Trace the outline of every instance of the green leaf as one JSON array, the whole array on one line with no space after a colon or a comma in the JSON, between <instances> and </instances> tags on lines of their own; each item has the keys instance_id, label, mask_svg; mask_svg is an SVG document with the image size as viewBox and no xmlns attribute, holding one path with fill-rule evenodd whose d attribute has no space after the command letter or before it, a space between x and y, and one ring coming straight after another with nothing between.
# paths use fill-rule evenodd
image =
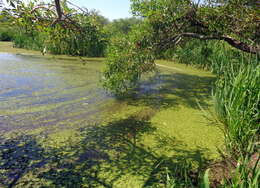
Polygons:
<instances>
[{"instance_id":1,"label":"green leaf","mask_svg":"<svg viewBox=\"0 0 260 188\"><path fill-rule=\"evenodd\" d=\"M205 172L203 179L203 183L201 188L210 188L209 174L209 170L211 169L207 169Z\"/></svg>"}]
</instances>

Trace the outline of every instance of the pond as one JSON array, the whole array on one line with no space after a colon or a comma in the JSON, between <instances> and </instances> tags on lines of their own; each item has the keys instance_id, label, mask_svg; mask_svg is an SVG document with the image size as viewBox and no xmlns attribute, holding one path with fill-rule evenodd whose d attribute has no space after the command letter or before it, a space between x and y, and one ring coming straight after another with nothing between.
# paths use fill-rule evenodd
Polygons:
<instances>
[{"instance_id":1,"label":"pond","mask_svg":"<svg viewBox=\"0 0 260 188\"><path fill-rule=\"evenodd\" d=\"M95 115L97 112L102 113L101 109L110 98L100 86L99 81L101 76L100 71L104 64L99 60L89 60L86 62L76 62L69 60L63 60L11 54L3 53L0 56L0 98L1 104L0 111L1 131L7 131L21 129L29 129L41 127L45 127L54 125L59 126L61 122L74 122L80 119L90 120L92 115Z\"/></svg>"},{"instance_id":2,"label":"pond","mask_svg":"<svg viewBox=\"0 0 260 188\"><path fill-rule=\"evenodd\" d=\"M120 100L116 99L102 88L100 82L105 59L95 58L84 58L61 56L43 56L35 52L11 48L11 43L0 43L0 54L0 187L133 187L137 188L153 185L153 183L161 183L166 173L166 168L172 173L179 166L191 164L193 169L219 157L217 150L223 147L223 134L220 126L206 118L203 111L212 111L211 88L214 82L214 76L207 72L171 62L163 61L158 61L158 71L145 77L134 95Z\"/></svg>"}]
</instances>

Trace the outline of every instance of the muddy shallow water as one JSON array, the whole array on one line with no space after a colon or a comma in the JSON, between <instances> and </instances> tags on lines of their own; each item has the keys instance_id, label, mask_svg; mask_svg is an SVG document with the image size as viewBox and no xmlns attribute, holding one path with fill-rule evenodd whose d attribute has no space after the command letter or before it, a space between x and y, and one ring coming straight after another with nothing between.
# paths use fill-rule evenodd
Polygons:
<instances>
[{"instance_id":1,"label":"muddy shallow water","mask_svg":"<svg viewBox=\"0 0 260 188\"><path fill-rule=\"evenodd\" d=\"M103 66L102 61L80 61L62 60L49 58L28 56L29 55L19 55L4 53L0 53L0 120L1 124L0 131L8 131L23 128L23 129L56 124L60 121L71 121L80 119L82 117L89 120L91 116L101 110L100 105L102 106L111 99L101 87L99 81L101 76L100 71Z\"/></svg>"},{"instance_id":2,"label":"muddy shallow water","mask_svg":"<svg viewBox=\"0 0 260 188\"><path fill-rule=\"evenodd\" d=\"M4 48L6 52L0 52L0 174L0 187L43 187L114 187L135 188L148 186L161 181L165 176L165 168L174 173L176 165L181 165L190 162L196 167L219 157L217 149L223 147L223 134L218 126L204 117L201 107L206 110L212 110L211 87L214 82L214 76L207 72L166 61L158 61L159 67L158 72L145 77L136 94L123 100L118 100L104 90L100 84L101 72L104 67L104 59L95 59L60 56L42 56L36 53L24 54L30 51L9 48L10 53ZM10 47L9 43L3 45Z\"/></svg>"}]
</instances>

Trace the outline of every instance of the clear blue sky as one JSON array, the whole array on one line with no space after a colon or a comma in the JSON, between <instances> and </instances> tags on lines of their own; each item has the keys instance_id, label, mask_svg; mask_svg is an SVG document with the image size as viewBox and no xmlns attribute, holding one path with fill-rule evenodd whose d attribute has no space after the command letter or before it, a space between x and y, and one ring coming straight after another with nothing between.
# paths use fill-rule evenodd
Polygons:
<instances>
[{"instance_id":1,"label":"clear blue sky","mask_svg":"<svg viewBox=\"0 0 260 188\"><path fill-rule=\"evenodd\" d=\"M110 19L111 20L121 18L131 17L130 6L130 0L70 0L72 3L81 7L85 7L89 9L95 9L99 11L102 15Z\"/></svg>"}]
</instances>

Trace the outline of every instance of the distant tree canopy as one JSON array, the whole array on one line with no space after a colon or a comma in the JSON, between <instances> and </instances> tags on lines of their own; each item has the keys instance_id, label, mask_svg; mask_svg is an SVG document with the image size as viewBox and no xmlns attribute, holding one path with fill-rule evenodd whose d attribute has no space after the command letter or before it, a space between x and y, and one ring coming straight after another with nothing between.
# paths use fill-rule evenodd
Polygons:
<instances>
[{"instance_id":1,"label":"distant tree canopy","mask_svg":"<svg viewBox=\"0 0 260 188\"><path fill-rule=\"evenodd\" d=\"M108 32L112 34L112 35L117 34L127 34L131 31L132 27L136 25L141 23L143 21L139 18L131 17L133 18L125 18L113 20L110 24L107 25L107 28Z\"/></svg>"},{"instance_id":2,"label":"distant tree canopy","mask_svg":"<svg viewBox=\"0 0 260 188\"><path fill-rule=\"evenodd\" d=\"M199 3L192 0L132 0L132 12L137 16L142 18L143 24L138 26L124 39L119 38L110 46L107 67L104 76L104 86L111 91L115 93L123 94L131 88L135 87L143 72L152 71L155 66L154 61L157 54L177 46L184 44L193 38L205 41L208 40L214 40L223 41L235 48L241 51L248 53L256 54L260 55L260 5L259 1L247 0L206 0Z\"/></svg>"}]
</instances>

